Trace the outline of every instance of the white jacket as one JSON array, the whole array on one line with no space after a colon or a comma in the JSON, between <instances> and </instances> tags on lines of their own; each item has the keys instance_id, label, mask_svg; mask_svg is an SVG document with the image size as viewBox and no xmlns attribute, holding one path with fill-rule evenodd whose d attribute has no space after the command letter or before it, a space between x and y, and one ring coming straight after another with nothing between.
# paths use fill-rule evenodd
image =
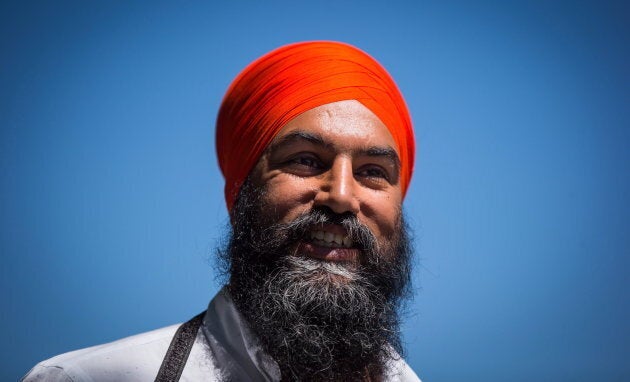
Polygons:
<instances>
[{"instance_id":1,"label":"white jacket","mask_svg":"<svg viewBox=\"0 0 630 382\"><path fill-rule=\"evenodd\" d=\"M262 350L257 340L250 331L224 288L211 301L182 374L180 381L280 381L280 373L276 362ZM26 382L44 381L75 382L104 382L153 381L156 376L171 341L179 324L129 337L113 342L62 354L39 363L22 379ZM388 366L387 381L421 381L401 357Z\"/></svg>"}]
</instances>

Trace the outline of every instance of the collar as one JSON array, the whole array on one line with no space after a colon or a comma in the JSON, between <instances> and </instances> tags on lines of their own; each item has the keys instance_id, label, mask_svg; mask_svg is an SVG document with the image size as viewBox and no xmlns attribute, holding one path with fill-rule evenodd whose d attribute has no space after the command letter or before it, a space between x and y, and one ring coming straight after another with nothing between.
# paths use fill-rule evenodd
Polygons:
<instances>
[{"instance_id":1,"label":"collar","mask_svg":"<svg viewBox=\"0 0 630 382\"><path fill-rule=\"evenodd\" d=\"M209 305L201 329L206 338L214 356L215 367L220 371L225 380L280 381L280 370L277 364L263 349L256 336L252 333L243 317L238 311L229 294L227 287L223 287Z\"/></svg>"}]
</instances>

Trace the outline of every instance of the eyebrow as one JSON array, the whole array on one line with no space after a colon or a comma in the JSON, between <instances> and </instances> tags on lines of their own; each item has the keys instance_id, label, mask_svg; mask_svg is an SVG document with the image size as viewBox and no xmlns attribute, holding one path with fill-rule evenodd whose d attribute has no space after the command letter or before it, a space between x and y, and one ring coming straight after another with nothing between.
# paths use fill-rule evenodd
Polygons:
<instances>
[{"instance_id":1,"label":"eyebrow","mask_svg":"<svg viewBox=\"0 0 630 382\"><path fill-rule=\"evenodd\" d=\"M368 156L373 157L384 157L390 160L396 167L400 167L400 160L398 155L396 151L392 148L388 146L384 147L377 146L373 146L359 152Z\"/></svg>"},{"instance_id":2,"label":"eyebrow","mask_svg":"<svg viewBox=\"0 0 630 382\"><path fill-rule=\"evenodd\" d=\"M269 146L266 151L271 152L275 151L279 147L292 144L297 141L304 140L309 142L315 145L323 147L330 150L334 149L334 145L325 141L321 135L302 131L296 130L280 138Z\"/></svg>"},{"instance_id":3,"label":"eyebrow","mask_svg":"<svg viewBox=\"0 0 630 382\"><path fill-rule=\"evenodd\" d=\"M271 152L279 147L290 144L300 140L304 140L321 147L331 150L335 150L335 144L331 142L328 142L319 134L296 130L280 138L266 149ZM371 157L386 157L395 166L400 169L400 159L396 151L391 146L371 146L354 151L355 154L368 156Z\"/></svg>"}]
</instances>

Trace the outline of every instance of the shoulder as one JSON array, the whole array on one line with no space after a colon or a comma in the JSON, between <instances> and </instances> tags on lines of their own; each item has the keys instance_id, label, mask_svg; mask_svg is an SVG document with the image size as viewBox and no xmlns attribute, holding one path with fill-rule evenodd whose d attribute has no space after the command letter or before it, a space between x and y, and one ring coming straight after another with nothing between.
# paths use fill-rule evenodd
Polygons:
<instances>
[{"instance_id":1,"label":"shoulder","mask_svg":"<svg viewBox=\"0 0 630 382\"><path fill-rule=\"evenodd\" d=\"M179 325L174 325L129 337L113 342L70 352L59 355L39 363L22 380L28 382L41 381L115 381L138 380L152 380L155 376L173 336Z\"/></svg>"},{"instance_id":2,"label":"shoulder","mask_svg":"<svg viewBox=\"0 0 630 382\"><path fill-rule=\"evenodd\" d=\"M390 361L387 374L386 381L407 382L421 382L420 378L416 374L413 370L405 361L402 357L398 356L394 360Z\"/></svg>"}]
</instances>

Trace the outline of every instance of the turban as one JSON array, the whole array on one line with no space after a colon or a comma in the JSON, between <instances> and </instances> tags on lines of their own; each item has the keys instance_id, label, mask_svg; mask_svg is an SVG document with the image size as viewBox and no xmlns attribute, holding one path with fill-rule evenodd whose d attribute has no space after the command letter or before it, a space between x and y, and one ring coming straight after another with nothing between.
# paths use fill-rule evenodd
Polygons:
<instances>
[{"instance_id":1,"label":"turban","mask_svg":"<svg viewBox=\"0 0 630 382\"><path fill-rule=\"evenodd\" d=\"M277 134L289 121L305 111L326 104L344 100L356 100L373 112L388 129L396 143L401 164L400 180L403 197L408 187L413 169L415 148L411 119L402 95L391 77L377 61L356 47L343 43L327 41L314 41L290 44L276 49L254 61L239 74L228 88L217 117L216 134L216 147L219 165L225 179L225 196L228 210L231 211L241 186L265 149Z\"/></svg>"}]
</instances>

